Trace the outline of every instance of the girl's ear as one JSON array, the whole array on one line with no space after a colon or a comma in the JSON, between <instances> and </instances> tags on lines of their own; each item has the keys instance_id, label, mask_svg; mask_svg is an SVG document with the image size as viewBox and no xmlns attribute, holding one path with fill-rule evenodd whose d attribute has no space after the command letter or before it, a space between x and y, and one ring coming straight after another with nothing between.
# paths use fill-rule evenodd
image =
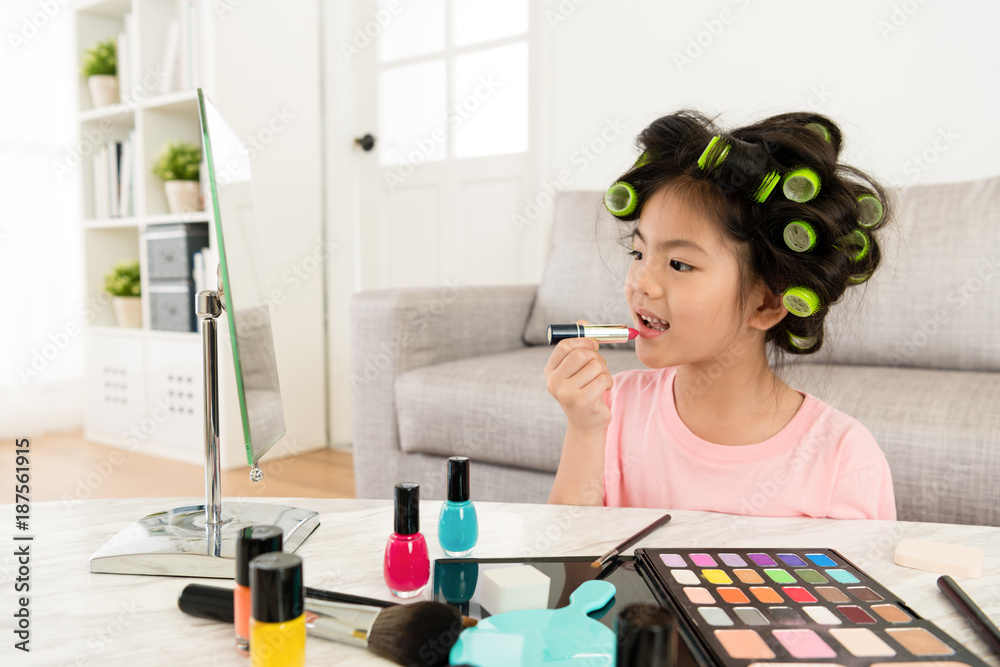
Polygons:
<instances>
[{"instance_id":1,"label":"girl's ear","mask_svg":"<svg viewBox=\"0 0 1000 667\"><path fill-rule=\"evenodd\" d=\"M783 303L780 295L776 294L764 285L760 284L753 290L753 297L751 301L752 309L749 315L748 324L751 328L766 331L780 322L789 313Z\"/></svg>"}]
</instances>

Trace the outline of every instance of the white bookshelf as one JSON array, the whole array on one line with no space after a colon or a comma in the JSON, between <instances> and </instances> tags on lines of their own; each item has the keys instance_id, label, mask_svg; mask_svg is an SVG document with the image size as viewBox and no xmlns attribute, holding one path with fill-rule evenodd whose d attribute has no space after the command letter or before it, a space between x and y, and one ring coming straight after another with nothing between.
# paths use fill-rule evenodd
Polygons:
<instances>
[{"instance_id":1,"label":"white bookshelf","mask_svg":"<svg viewBox=\"0 0 1000 667\"><path fill-rule=\"evenodd\" d=\"M201 334L150 329L149 287L144 232L154 226L175 223L206 223L212 248L217 243L203 168L202 177L207 211L178 215L169 212L162 182L151 173L152 166L165 141L181 139L201 145L196 87L202 87L233 125L254 131L276 105L293 105L298 125L252 164L259 225L263 214L271 224L262 228L268 282L282 288L281 275L307 252L301 240L316 238L321 225L319 152L314 138L320 134L319 117L299 111L319 102L315 87L319 48L303 35L315 32L307 9L298 15L301 27L274 29L275 17L288 17L287 7L277 0L241 4L237 10L220 17L209 0L190 0L193 42L186 53L186 87L179 76L167 92L146 76L162 70L170 19L180 17L179 0L79 0L72 5L78 68L83 52L97 41L128 32L126 59L118 62L134 80L118 104L94 109L85 80L80 76L77 113L80 147L132 136L132 212L116 217L96 214L93 157L83 154L78 172L82 183L80 207L84 242L84 277L87 295L85 436L96 442L190 463L200 463L205 458ZM322 291L317 276L317 289L301 287L276 309L274 328L288 435L273 451L276 456L326 447L324 370L315 360L324 358ZM220 405L223 468L246 466L226 316L219 318ZM143 321L142 329L117 328L109 298L103 293L103 277L118 261L140 259ZM258 82L247 74L273 62L277 56L296 60L280 64L286 73L280 81ZM268 49L261 50L260 34L268 32ZM309 192L289 200L285 192ZM303 168L298 172L286 167L293 162ZM259 194L262 169L265 195Z\"/></svg>"}]
</instances>

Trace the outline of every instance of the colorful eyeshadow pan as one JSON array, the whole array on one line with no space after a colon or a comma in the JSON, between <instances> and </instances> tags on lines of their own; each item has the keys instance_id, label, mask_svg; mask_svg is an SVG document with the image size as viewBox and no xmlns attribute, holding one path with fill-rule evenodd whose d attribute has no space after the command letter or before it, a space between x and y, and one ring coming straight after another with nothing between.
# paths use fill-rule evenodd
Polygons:
<instances>
[{"instance_id":1,"label":"colorful eyeshadow pan","mask_svg":"<svg viewBox=\"0 0 1000 667\"><path fill-rule=\"evenodd\" d=\"M912 618L910 615L895 605L888 604L872 605L871 610L877 614L887 622L897 624L910 622Z\"/></svg>"},{"instance_id":2,"label":"colorful eyeshadow pan","mask_svg":"<svg viewBox=\"0 0 1000 667\"><path fill-rule=\"evenodd\" d=\"M699 607L698 611L707 623L712 626L729 626L733 625L732 619L727 615L725 611L717 607Z\"/></svg>"},{"instance_id":3,"label":"colorful eyeshadow pan","mask_svg":"<svg viewBox=\"0 0 1000 667\"><path fill-rule=\"evenodd\" d=\"M683 585L698 585L701 583L697 575L693 571L685 569L676 569L671 570L671 574L677 583Z\"/></svg>"},{"instance_id":4,"label":"colorful eyeshadow pan","mask_svg":"<svg viewBox=\"0 0 1000 667\"><path fill-rule=\"evenodd\" d=\"M808 592L805 588L796 586L784 586L782 589L791 600L801 603L813 603L818 600Z\"/></svg>"},{"instance_id":5,"label":"colorful eyeshadow pan","mask_svg":"<svg viewBox=\"0 0 1000 667\"><path fill-rule=\"evenodd\" d=\"M756 608L752 607L738 607L733 610L739 619L746 625L770 625L770 621Z\"/></svg>"},{"instance_id":6,"label":"colorful eyeshadow pan","mask_svg":"<svg viewBox=\"0 0 1000 667\"><path fill-rule=\"evenodd\" d=\"M875 624L875 619L859 606L851 605L843 605L836 608L849 620L854 623L865 624Z\"/></svg>"},{"instance_id":7,"label":"colorful eyeshadow pan","mask_svg":"<svg viewBox=\"0 0 1000 667\"><path fill-rule=\"evenodd\" d=\"M783 569L765 569L765 573L776 583L795 583L795 577Z\"/></svg>"},{"instance_id":8,"label":"colorful eyeshadow pan","mask_svg":"<svg viewBox=\"0 0 1000 667\"><path fill-rule=\"evenodd\" d=\"M842 621L831 611L827 607L819 606L806 606L802 608L809 616L813 621L822 625L841 625Z\"/></svg>"},{"instance_id":9,"label":"colorful eyeshadow pan","mask_svg":"<svg viewBox=\"0 0 1000 667\"><path fill-rule=\"evenodd\" d=\"M773 589L769 587L751 587L750 591L761 603L779 603L784 601L782 597Z\"/></svg>"},{"instance_id":10,"label":"colorful eyeshadow pan","mask_svg":"<svg viewBox=\"0 0 1000 667\"><path fill-rule=\"evenodd\" d=\"M794 567L804 567L808 565L807 563L795 554L779 553L778 556L786 565Z\"/></svg>"},{"instance_id":11,"label":"colorful eyeshadow pan","mask_svg":"<svg viewBox=\"0 0 1000 667\"><path fill-rule=\"evenodd\" d=\"M660 554L660 558L667 567L675 568L676 567L682 568L688 566L684 558L679 554Z\"/></svg>"},{"instance_id":12,"label":"colorful eyeshadow pan","mask_svg":"<svg viewBox=\"0 0 1000 667\"><path fill-rule=\"evenodd\" d=\"M764 580L757 571L749 569L735 569L733 572L742 583L749 584L761 584L765 583Z\"/></svg>"},{"instance_id":13,"label":"colorful eyeshadow pan","mask_svg":"<svg viewBox=\"0 0 1000 667\"><path fill-rule=\"evenodd\" d=\"M701 567L713 567L717 566L717 563L711 555L703 553L696 553L689 556L694 565Z\"/></svg>"},{"instance_id":14,"label":"colorful eyeshadow pan","mask_svg":"<svg viewBox=\"0 0 1000 667\"><path fill-rule=\"evenodd\" d=\"M811 658L832 658L837 656L836 652L813 631L806 629L796 630L778 630L772 631L775 637L793 657L798 659Z\"/></svg>"},{"instance_id":15,"label":"colorful eyeshadow pan","mask_svg":"<svg viewBox=\"0 0 1000 667\"><path fill-rule=\"evenodd\" d=\"M812 584L823 584L828 582L828 579L814 569L796 569L795 574L801 579L807 583Z\"/></svg>"},{"instance_id":16,"label":"colorful eyeshadow pan","mask_svg":"<svg viewBox=\"0 0 1000 667\"><path fill-rule=\"evenodd\" d=\"M919 657L929 656L952 655L956 652L923 627L914 627L912 628L891 628L886 630L887 634L912 654Z\"/></svg>"},{"instance_id":17,"label":"colorful eyeshadow pan","mask_svg":"<svg viewBox=\"0 0 1000 667\"><path fill-rule=\"evenodd\" d=\"M759 566L766 567L776 566L777 564L768 554L762 553L749 553L748 555L754 563Z\"/></svg>"},{"instance_id":18,"label":"colorful eyeshadow pan","mask_svg":"<svg viewBox=\"0 0 1000 667\"><path fill-rule=\"evenodd\" d=\"M849 584L860 583L860 581L852 574L842 569L830 569L825 572L836 581L840 583L845 583Z\"/></svg>"},{"instance_id":19,"label":"colorful eyeshadow pan","mask_svg":"<svg viewBox=\"0 0 1000 667\"><path fill-rule=\"evenodd\" d=\"M738 554L732 553L720 553L719 556L725 565L732 567L743 567L747 565L746 561Z\"/></svg>"},{"instance_id":20,"label":"colorful eyeshadow pan","mask_svg":"<svg viewBox=\"0 0 1000 667\"><path fill-rule=\"evenodd\" d=\"M866 628L838 628L830 630L830 634L839 642L853 655L859 657L890 657L896 655L896 651L873 632Z\"/></svg>"},{"instance_id":21,"label":"colorful eyeshadow pan","mask_svg":"<svg viewBox=\"0 0 1000 667\"><path fill-rule=\"evenodd\" d=\"M818 593L827 601L833 603L843 603L850 602L850 598L839 589L831 586L817 586L814 590Z\"/></svg>"},{"instance_id":22,"label":"colorful eyeshadow pan","mask_svg":"<svg viewBox=\"0 0 1000 667\"><path fill-rule=\"evenodd\" d=\"M732 584L733 582L731 578L722 570L718 569L706 569L702 571L702 576L709 582L713 584Z\"/></svg>"},{"instance_id":23,"label":"colorful eyeshadow pan","mask_svg":"<svg viewBox=\"0 0 1000 667\"><path fill-rule=\"evenodd\" d=\"M731 658L738 659L774 659L775 654L756 631L747 629L735 629L733 630L715 630L715 636Z\"/></svg>"},{"instance_id":24,"label":"colorful eyeshadow pan","mask_svg":"<svg viewBox=\"0 0 1000 667\"><path fill-rule=\"evenodd\" d=\"M838 564L828 556L825 554L812 553L805 556L817 566L822 567L836 567Z\"/></svg>"},{"instance_id":25,"label":"colorful eyeshadow pan","mask_svg":"<svg viewBox=\"0 0 1000 667\"><path fill-rule=\"evenodd\" d=\"M716 602L710 591L704 588L698 587L688 587L684 589L684 591L690 601L695 604L712 604Z\"/></svg>"},{"instance_id":26,"label":"colorful eyeshadow pan","mask_svg":"<svg viewBox=\"0 0 1000 667\"><path fill-rule=\"evenodd\" d=\"M848 587L848 591L860 600L866 602L879 602L883 600L882 596L865 586L859 586L857 587Z\"/></svg>"},{"instance_id":27,"label":"colorful eyeshadow pan","mask_svg":"<svg viewBox=\"0 0 1000 667\"><path fill-rule=\"evenodd\" d=\"M725 602L732 604L745 604L749 603L749 600L745 594L739 588L723 587L716 590L721 597L722 597Z\"/></svg>"},{"instance_id":28,"label":"colorful eyeshadow pan","mask_svg":"<svg viewBox=\"0 0 1000 667\"><path fill-rule=\"evenodd\" d=\"M769 611L775 619L779 625L804 625L805 621L796 611L789 607L770 607Z\"/></svg>"}]
</instances>

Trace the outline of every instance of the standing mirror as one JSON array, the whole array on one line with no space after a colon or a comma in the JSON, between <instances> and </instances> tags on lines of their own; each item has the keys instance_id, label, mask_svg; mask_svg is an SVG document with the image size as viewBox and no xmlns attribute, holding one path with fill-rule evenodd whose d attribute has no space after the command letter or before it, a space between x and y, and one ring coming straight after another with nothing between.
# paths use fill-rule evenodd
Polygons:
<instances>
[{"instance_id":1,"label":"standing mirror","mask_svg":"<svg viewBox=\"0 0 1000 667\"><path fill-rule=\"evenodd\" d=\"M219 259L219 291L199 292L196 311L201 321L205 387L205 504L180 507L148 515L120 532L90 558L91 572L234 578L237 537L246 526L266 524L279 526L284 534L283 551L292 552L319 526L318 512L301 508L253 502L222 502L219 428L217 319L224 309L228 319L247 461L260 480L257 462L285 434L285 428L261 250L254 209L248 152L235 132L199 88L197 92L206 167L209 176Z\"/></svg>"}]
</instances>

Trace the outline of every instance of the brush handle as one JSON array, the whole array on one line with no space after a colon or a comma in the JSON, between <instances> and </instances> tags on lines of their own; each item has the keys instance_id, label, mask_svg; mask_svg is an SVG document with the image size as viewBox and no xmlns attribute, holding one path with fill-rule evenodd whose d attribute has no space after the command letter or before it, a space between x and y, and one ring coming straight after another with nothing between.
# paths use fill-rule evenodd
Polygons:
<instances>
[{"instance_id":1,"label":"brush handle","mask_svg":"<svg viewBox=\"0 0 1000 667\"><path fill-rule=\"evenodd\" d=\"M1000 631L978 606L950 576L944 575L937 580L938 586L943 593L969 622L995 654L1000 656Z\"/></svg>"},{"instance_id":2,"label":"brush handle","mask_svg":"<svg viewBox=\"0 0 1000 667\"><path fill-rule=\"evenodd\" d=\"M384 608L380 607L307 598L305 607L307 614L307 631L309 635L363 648L367 647L369 633L375 620ZM194 616L229 623L234 623L233 590L225 588L189 583L181 592L178 599L178 606L184 613Z\"/></svg>"},{"instance_id":3,"label":"brush handle","mask_svg":"<svg viewBox=\"0 0 1000 667\"><path fill-rule=\"evenodd\" d=\"M398 605L394 602L354 595L306 587L305 592L306 597L321 600L364 605L384 608Z\"/></svg>"}]
</instances>

